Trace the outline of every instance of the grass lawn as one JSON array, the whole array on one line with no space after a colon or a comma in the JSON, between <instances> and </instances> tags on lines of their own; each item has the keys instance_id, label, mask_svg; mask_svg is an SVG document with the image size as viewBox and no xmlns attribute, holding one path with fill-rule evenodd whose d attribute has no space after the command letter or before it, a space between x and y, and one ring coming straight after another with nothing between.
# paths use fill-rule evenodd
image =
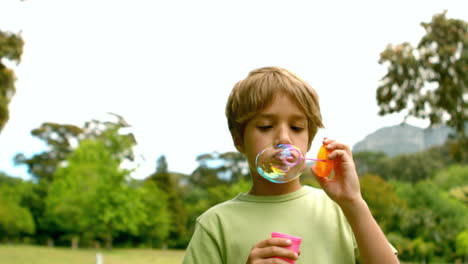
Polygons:
<instances>
[{"instance_id":1,"label":"grass lawn","mask_svg":"<svg viewBox=\"0 0 468 264\"><path fill-rule=\"evenodd\" d=\"M184 252L185 251L167 250L135 249L117 249L109 250L83 249L73 250L65 248L50 248L38 246L20 245L0 245L0 264L96 264L96 253L99 252L103 255L103 264L145 264L149 263L156 264L181 264Z\"/></svg>"}]
</instances>

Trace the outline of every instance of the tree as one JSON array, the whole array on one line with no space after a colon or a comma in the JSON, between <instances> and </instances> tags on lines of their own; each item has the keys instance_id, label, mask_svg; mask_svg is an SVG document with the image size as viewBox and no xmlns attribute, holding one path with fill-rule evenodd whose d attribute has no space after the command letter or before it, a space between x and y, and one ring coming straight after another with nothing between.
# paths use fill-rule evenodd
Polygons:
<instances>
[{"instance_id":1,"label":"tree","mask_svg":"<svg viewBox=\"0 0 468 264\"><path fill-rule=\"evenodd\" d=\"M209 197L208 195L209 204L208 202L209 207L210 207L234 198L234 197L240 193L244 193L248 192L251 186L250 181L242 179L234 183L224 184L214 187L209 188L208 191Z\"/></svg>"},{"instance_id":2,"label":"tree","mask_svg":"<svg viewBox=\"0 0 468 264\"><path fill-rule=\"evenodd\" d=\"M374 152L362 151L364 152L353 153L353 158L355 162L356 168L358 175L362 176L366 174L373 174L378 175L382 177L384 176L382 172L385 168L384 163L389 159L385 153L381 152Z\"/></svg>"},{"instance_id":3,"label":"tree","mask_svg":"<svg viewBox=\"0 0 468 264\"><path fill-rule=\"evenodd\" d=\"M45 143L46 148L43 152L35 154L29 158L20 153L15 156L15 161L16 165L26 165L30 174L34 179L36 183L33 187L30 193L26 194L26 204L33 215L36 226L36 236L37 242L43 242L47 241L48 246L52 246L54 239L62 235L62 230L55 225L49 222L44 217L45 207L45 201L49 187L52 181L57 168L61 163L65 162L67 157L78 144L79 140L83 138L83 129L75 125L51 123L52 122L44 122L41 126L31 131L31 134Z\"/></svg>"},{"instance_id":4,"label":"tree","mask_svg":"<svg viewBox=\"0 0 468 264\"><path fill-rule=\"evenodd\" d=\"M222 162L222 166L219 169L221 173L228 174L223 178L228 178L229 182L234 183L241 180L247 180L249 173L249 168L248 163L244 155L238 152L228 152L220 154L219 158Z\"/></svg>"},{"instance_id":5,"label":"tree","mask_svg":"<svg viewBox=\"0 0 468 264\"><path fill-rule=\"evenodd\" d=\"M38 128L32 130L31 133L34 137L41 139L46 145L46 150L40 153L38 153L29 158L20 153L15 156L15 163L18 165L22 164L28 166L28 171L33 177L39 181L46 181L51 182L56 169L61 162L65 161L68 156L78 144L79 140L84 139L84 130L81 128L74 125L45 122Z\"/></svg>"},{"instance_id":6,"label":"tree","mask_svg":"<svg viewBox=\"0 0 468 264\"><path fill-rule=\"evenodd\" d=\"M184 239L186 236L186 231L187 213L182 201L181 195L178 188L178 184L172 175L168 170L168 165L165 156L163 155L158 158L155 174L150 175L148 180L153 181L159 189L163 191L167 195L169 212L171 221L169 230L168 243L164 246L175 247L183 247L185 243Z\"/></svg>"},{"instance_id":7,"label":"tree","mask_svg":"<svg viewBox=\"0 0 468 264\"><path fill-rule=\"evenodd\" d=\"M464 257L464 263L468 263L468 229L458 234L456 238L456 249L457 253Z\"/></svg>"},{"instance_id":8,"label":"tree","mask_svg":"<svg viewBox=\"0 0 468 264\"><path fill-rule=\"evenodd\" d=\"M0 132L1 132L9 118L9 112L8 107L10 102L16 91L14 83L16 78L13 70L7 67L2 59L6 59L14 62L19 63L23 52L23 47L24 43L20 35L0 31Z\"/></svg>"},{"instance_id":9,"label":"tree","mask_svg":"<svg viewBox=\"0 0 468 264\"><path fill-rule=\"evenodd\" d=\"M92 120L85 123L84 128L84 138L89 139L98 139L102 141L111 152L115 159L119 160L121 163L125 160L132 161L134 160L134 155L132 146L136 145L137 143L133 133L128 133L124 134L120 131L124 129L132 127L127 123L123 117L117 114L113 113L108 113L118 119L115 121L110 121Z\"/></svg>"},{"instance_id":10,"label":"tree","mask_svg":"<svg viewBox=\"0 0 468 264\"><path fill-rule=\"evenodd\" d=\"M51 185L46 200L45 217L51 224L56 225L66 232L71 237L72 247L77 249L79 238L84 232L90 228L90 220L87 214L95 197L96 185L100 184L99 177L104 173L114 173L115 166L112 164L103 164L100 162L111 162L101 150L103 146L95 145L91 142L83 141L79 148L74 152L70 156L67 160L68 166L59 168L56 172L54 177L56 178ZM88 157L95 156L92 158Z\"/></svg>"},{"instance_id":11,"label":"tree","mask_svg":"<svg viewBox=\"0 0 468 264\"><path fill-rule=\"evenodd\" d=\"M407 203L408 209L403 211L398 224L399 230L403 236L413 240L414 254L418 257L429 258L433 255L427 253L426 249L434 250L434 256L443 257L445 261L450 262L456 257L455 252L455 238L459 233L468 228L468 224L465 219L468 219L468 208L462 202L455 199L446 191L440 188L438 184L430 179L413 184L403 183L394 184L398 195L402 199ZM419 243L424 241L434 243L438 246L434 248L430 244Z\"/></svg>"},{"instance_id":12,"label":"tree","mask_svg":"<svg viewBox=\"0 0 468 264\"><path fill-rule=\"evenodd\" d=\"M61 124L46 122L39 127L31 131L31 134L44 142L46 147L44 151L36 154L29 158L20 153L15 156L15 161L18 166L20 164L28 166L28 171L38 183L34 185L33 191L25 196L26 203L33 215L37 228L36 237L39 241L47 239L49 245L53 245L53 239L62 235L62 231L55 224L51 223L44 218L45 206L45 201L50 185L54 180L54 176L58 167L65 164L68 156L74 151L81 141L88 139L95 140L100 140L112 154L113 158L119 161L119 165L124 160L133 160L133 155L132 146L137 143L132 133L121 133L120 129L130 127L120 115L109 113L116 118L116 121L106 121L92 120L85 123L83 127L69 124Z\"/></svg>"},{"instance_id":13,"label":"tree","mask_svg":"<svg viewBox=\"0 0 468 264\"><path fill-rule=\"evenodd\" d=\"M449 155L449 151L446 145L436 146L424 151L410 154L402 154L392 157L388 157L383 153L363 152L353 153L353 157L355 161L357 171L360 176L367 174L367 173L377 175L387 180L394 179L403 181L416 182L426 179L433 178L436 172L455 163L454 159Z\"/></svg>"},{"instance_id":14,"label":"tree","mask_svg":"<svg viewBox=\"0 0 468 264\"><path fill-rule=\"evenodd\" d=\"M398 220L400 211L405 208L406 204L397 196L393 185L384 181L381 177L371 174L367 174L360 178L360 182L362 195L372 212L372 214L384 232L387 232L396 226L398 229Z\"/></svg>"},{"instance_id":15,"label":"tree","mask_svg":"<svg viewBox=\"0 0 468 264\"><path fill-rule=\"evenodd\" d=\"M26 165L30 174L37 180L51 182L56 169L59 164L65 161L67 157L78 145L81 140L88 139L101 139L114 155L118 155L116 158L122 161L126 159L133 162L133 150L127 146L136 144L136 141L132 133L123 134L119 134L120 129L130 127L120 115L109 113L118 119L115 121L107 121L93 120L86 122L82 128L71 124L61 124L49 122L45 122L38 128L32 130L31 134L44 142L47 148L42 152L34 155L30 158L25 157L22 153L15 155L15 161L17 165Z\"/></svg>"},{"instance_id":16,"label":"tree","mask_svg":"<svg viewBox=\"0 0 468 264\"><path fill-rule=\"evenodd\" d=\"M95 236L105 239L107 248L112 247L112 237L118 232L128 232L136 234L140 225L145 217L145 208L135 189L128 186L126 179L130 172L120 168L121 161L120 156L102 140L96 139L88 139L80 142L78 148L71 153L67 159L66 165L58 169L55 175L56 179L52 183L46 201L46 216L54 223L64 229L67 233L72 235L72 244L76 249L78 242L78 238L87 232L93 232ZM118 142L119 135L114 134L111 138ZM124 142L120 142L119 146L125 146ZM123 135L121 141L126 141ZM132 144L126 147L131 148Z\"/></svg>"},{"instance_id":17,"label":"tree","mask_svg":"<svg viewBox=\"0 0 468 264\"><path fill-rule=\"evenodd\" d=\"M249 173L249 169L247 161L241 153L237 152L230 152L222 153L215 152L211 153L206 153L198 156L196 159L199 165L195 170L190 177L190 183L194 185L201 186L207 188L220 185L228 182L230 183L234 183L238 181L247 179Z\"/></svg>"},{"instance_id":18,"label":"tree","mask_svg":"<svg viewBox=\"0 0 468 264\"><path fill-rule=\"evenodd\" d=\"M174 190L175 186L173 179L171 179L170 174L168 170L168 165L166 159L167 158L163 155L157 159L156 166L156 170L154 174L149 177L155 182L159 189L163 190L166 194L167 193Z\"/></svg>"},{"instance_id":19,"label":"tree","mask_svg":"<svg viewBox=\"0 0 468 264\"><path fill-rule=\"evenodd\" d=\"M145 208L144 213L145 211L146 216L143 223L139 226L140 230L139 233L151 248L164 246L164 244L169 234L171 219L168 207L167 195L157 187L153 181L144 181L141 187L138 189Z\"/></svg>"},{"instance_id":20,"label":"tree","mask_svg":"<svg viewBox=\"0 0 468 264\"><path fill-rule=\"evenodd\" d=\"M19 179L8 176L0 172L0 239L5 240L18 238L22 235L32 235L35 231L35 224L31 213L28 208L23 205L22 201L24 194L30 191L30 184Z\"/></svg>"},{"instance_id":21,"label":"tree","mask_svg":"<svg viewBox=\"0 0 468 264\"><path fill-rule=\"evenodd\" d=\"M435 183L441 188L445 190L449 190L456 187L467 186L468 184L468 165L461 165L455 164L444 168L438 171L434 179Z\"/></svg>"},{"instance_id":22,"label":"tree","mask_svg":"<svg viewBox=\"0 0 468 264\"><path fill-rule=\"evenodd\" d=\"M446 18L446 12L433 15L432 22L420 24L427 31L418 44L417 48L413 48L408 42L397 45L388 45L380 55L379 63L388 65L387 73L381 80L381 84L377 90L377 101L380 108L379 115L385 115L406 110L407 113L405 119L410 116L429 120L431 125L440 124L446 124L454 129L458 137L464 145L457 150L466 152L467 141L466 132L467 115L468 77L466 73L468 69L468 24L462 20Z\"/></svg>"},{"instance_id":23,"label":"tree","mask_svg":"<svg viewBox=\"0 0 468 264\"><path fill-rule=\"evenodd\" d=\"M139 193L128 185L127 180L131 172L120 168L123 161L133 157L133 147L136 143L132 133L122 133L120 129L128 126L119 115L117 122L103 122L94 120L85 124L85 128L78 130L78 147L66 155L66 161L56 164L57 168L51 178L52 182L46 200L46 222L52 223L60 227L66 232L72 236L72 243L77 247L78 237L87 232L91 232L96 236L104 239L108 247L112 247L112 238L118 232L138 233L138 227L144 217L144 208L142 200L137 198ZM64 140L60 145L70 146L68 141ZM46 138L56 139L48 134Z\"/></svg>"},{"instance_id":24,"label":"tree","mask_svg":"<svg viewBox=\"0 0 468 264\"><path fill-rule=\"evenodd\" d=\"M450 196L458 200L468 206L468 177L467 179L468 171L468 165L452 165L437 172L434 181L439 187L449 192Z\"/></svg>"},{"instance_id":25,"label":"tree","mask_svg":"<svg viewBox=\"0 0 468 264\"><path fill-rule=\"evenodd\" d=\"M207 188L211 187L216 186L222 183L222 181L219 176L218 166L214 167L212 165L213 162L217 162L220 153L215 152L213 153L208 153L197 156L196 160L200 165L194 170L190 176L189 181L192 186L198 186L203 188Z\"/></svg>"}]
</instances>

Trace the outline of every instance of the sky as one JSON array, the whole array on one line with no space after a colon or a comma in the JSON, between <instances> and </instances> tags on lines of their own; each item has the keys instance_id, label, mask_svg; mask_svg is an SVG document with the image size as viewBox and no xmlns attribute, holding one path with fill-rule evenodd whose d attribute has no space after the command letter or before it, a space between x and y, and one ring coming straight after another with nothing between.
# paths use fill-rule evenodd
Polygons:
<instances>
[{"instance_id":1,"label":"sky","mask_svg":"<svg viewBox=\"0 0 468 264\"><path fill-rule=\"evenodd\" d=\"M137 156L135 178L143 178L154 172L157 158L165 154L170 171L189 174L197 167L196 156L206 153L235 151L228 129L224 112L227 98L234 84L245 77L253 69L266 66L279 66L290 70L309 82L318 91L325 128L319 131L308 154L315 157L323 137L333 138L352 146L381 127L398 125L404 119L402 114L379 116L375 97L379 81L385 75L386 67L378 63L379 55L387 45L409 42L415 47L425 32L419 23L429 22L434 14L447 10L447 17L468 20L468 1L441 0L411 1L403 0L381 1L289 1L261 0L213 1L73 0L44 0L39 1L0 0L0 30L20 34L25 42L23 55L20 64L5 62L16 72L16 93L10 105L10 119L0 135L0 170L12 176L29 178L26 167L13 165L14 154L23 153L28 157L45 149L43 142L31 136L30 131L47 121L80 126L92 119L108 120L111 112L121 115L129 123L138 143L135 149ZM409 119L408 123L421 127L429 125L426 121Z\"/></svg>"}]
</instances>

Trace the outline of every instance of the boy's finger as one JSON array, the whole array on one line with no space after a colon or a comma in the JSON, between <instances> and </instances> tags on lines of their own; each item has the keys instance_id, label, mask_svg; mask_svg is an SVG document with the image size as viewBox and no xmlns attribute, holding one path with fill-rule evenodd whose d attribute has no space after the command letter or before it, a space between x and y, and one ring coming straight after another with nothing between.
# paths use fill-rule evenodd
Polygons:
<instances>
[{"instance_id":1,"label":"boy's finger","mask_svg":"<svg viewBox=\"0 0 468 264\"><path fill-rule=\"evenodd\" d=\"M339 158L344 162L348 162L352 160L352 158L348 152L344 150L339 149L335 149L328 157L332 160L335 160Z\"/></svg>"},{"instance_id":2,"label":"boy's finger","mask_svg":"<svg viewBox=\"0 0 468 264\"><path fill-rule=\"evenodd\" d=\"M275 238L270 238L262 241L257 244L256 247L261 248L263 248L273 246L284 247L288 247L292 245L292 241L288 239L273 237Z\"/></svg>"},{"instance_id":3,"label":"boy's finger","mask_svg":"<svg viewBox=\"0 0 468 264\"><path fill-rule=\"evenodd\" d=\"M331 143L335 141L335 140L324 137L323 141L321 142L326 145Z\"/></svg>"},{"instance_id":4,"label":"boy's finger","mask_svg":"<svg viewBox=\"0 0 468 264\"><path fill-rule=\"evenodd\" d=\"M326 177L322 177L318 176L315 170L315 164L313 167L312 165L310 169L312 173L315 178L319 183L322 187L323 189L323 184L324 184L330 180Z\"/></svg>"},{"instance_id":5,"label":"boy's finger","mask_svg":"<svg viewBox=\"0 0 468 264\"><path fill-rule=\"evenodd\" d=\"M332 151L336 149L343 150L351 155L352 153L351 148L347 145L342 143L336 142L332 142L326 146L326 149Z\"/></svg>"},{"instance_id":6,"label":"boy's finger","mask_svg":"<svg viewBox=\"0 0 468 264\"><path fill-rule=\"evenodd\" d=\"M298 254L291 250L283 247L271 246L270 247L260 248L257 253L257 256L261 258L270 258L277 257L286 258L292 260L297 260L298 258Z\"/></svg>"}]
</instances>

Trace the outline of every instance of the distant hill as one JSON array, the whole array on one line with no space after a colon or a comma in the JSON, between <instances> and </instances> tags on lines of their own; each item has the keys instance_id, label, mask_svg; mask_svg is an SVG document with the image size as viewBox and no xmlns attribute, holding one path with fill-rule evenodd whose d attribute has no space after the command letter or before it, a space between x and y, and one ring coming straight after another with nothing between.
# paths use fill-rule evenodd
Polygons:
<instances>
[{"instance_id":1,"label":"distant hill","mask_svg":"<svg viewBox=\"0 0 468 264\"><path fill-rule=\"evenodd\" d=\"M444 126L429 128L421 128L407 124L402 124L383 128L382 128L367 136L361 141L357 143L353 146L353 152L371 151L376 152L383 152L391 157L399 154L419 152L436 145L442 145L447 139L452 130L451 128Z\"/></svg>"}]
</instances>

